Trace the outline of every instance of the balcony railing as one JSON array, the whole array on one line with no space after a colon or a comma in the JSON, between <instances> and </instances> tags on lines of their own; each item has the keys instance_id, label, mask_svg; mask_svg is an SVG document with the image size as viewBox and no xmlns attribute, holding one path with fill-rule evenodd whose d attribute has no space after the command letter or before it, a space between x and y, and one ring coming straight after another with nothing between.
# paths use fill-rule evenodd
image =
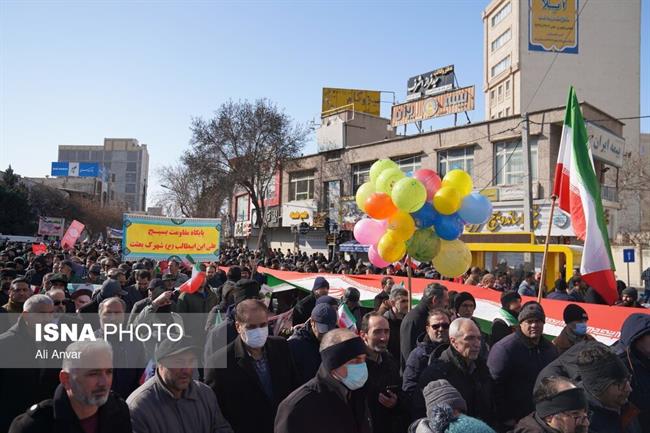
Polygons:
<instances>
[{"instance_id":1,"label":"balcony railing","mask_svg":"<svg viewBox=\"0 0 650 433\"><path fill-rule=\"evenodd\" d=\"M611 201L612 202L618 202L618 190L617 188L613 186L609 186L601 185L601 196L603 200Z\"/></svg>"}]
</instances>

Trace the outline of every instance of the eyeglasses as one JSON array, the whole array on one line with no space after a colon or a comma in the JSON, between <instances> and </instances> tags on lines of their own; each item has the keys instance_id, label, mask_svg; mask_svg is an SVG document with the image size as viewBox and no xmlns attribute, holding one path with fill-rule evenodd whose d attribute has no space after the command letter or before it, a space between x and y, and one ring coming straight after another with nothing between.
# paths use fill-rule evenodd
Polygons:
<instances>
[{"instance_id":1,"label":"eyeglasses","mask_svg":"<svg viewBox=\"0 0 650 433\"><path fill-rule=\"evenodd\" d=\"M429 324L429 325L432 329L437 330L441 328L444 329L448 329L450 328L450 324L448 323L441 323L439 324Z\"/></svg>"},{"instance_id":2,"label":"eyeglasses","mask_svg":"<svg viewBox=\"0 0 650 433\"><path fill-rule=\"evenodd\" d=\"M69 302L66 300L55 300L54 302L53 300L53 305L57 306L61 305L65 305Z\"/></svg>"},{"instance_id":3,"label":"eyeglasses","mask_svg":"<svg viewBox=\"0 0 650 433\"><path fill-rule=\"evenodd\" d=\"M583 414L579 414L565 413L567 416L573 419L575 423L583 423L591 418L593 413L592 411L588 411L587 413Z\"/></svg>"}]
</instances>

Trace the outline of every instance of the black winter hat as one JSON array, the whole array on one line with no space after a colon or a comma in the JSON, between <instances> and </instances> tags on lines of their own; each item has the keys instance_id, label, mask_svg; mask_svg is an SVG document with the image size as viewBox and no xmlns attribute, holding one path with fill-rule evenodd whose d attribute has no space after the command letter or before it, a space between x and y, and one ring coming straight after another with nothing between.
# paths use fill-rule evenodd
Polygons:
<instances>
[{"instance_id":1,"label":"black winter hat","mask_svg":"<svg viewBox=\"0 0 650 433\"><path fill-rule=\"evenodd\" d=\"M502 306L503 309L507 310L510 303L516 300L521 300L521 296L515 291L507 291L502 294L500 299Z\"/></svg>"},{"instance_id":2,"label":"black winter hat","mask_svg":"<svg viewBox=\"0 0 650 433\"><path fill-rule=\"evenodd\" d=\"M638 299L638 291L633 287L628 287L624 289L621 294L629 296L636 300Z\"/></svg>"},{"instance_id":3,"label":"black winter hat","mask_svg":"<svg viewBox=\"0 0 650 433\"><path fill-rule=\"evenodd\" d=\"M476 306L476 301L472 294L468 292L461 292L456 295L456 296L454 300L454 308L457 313L459 311L458 310L462 304L464 302L469 300L473 302L474 306Z\"/></svg>"},{"instance_id":4,"label":"black winter hat","mask_svg":"<svg viewBox=\"0 0 650 433\"><path fill-rule=\"evenodd\" d=\"M569 304L564 310L563 315L563 319L566 324L576 321L583 321L588 320L588 316L586 312L583 308L576 304Z\"/></svg>"},{"instance_id":5,"label":"black winter hat","mask_svg":"<svg viewBox=\"0 0 650 433\"><path fill-rule=\"evenodd\" d=\"M541 305L535 301L529 301L523 305L518 317L519 324L523 322L530 319L535 319L545 321L545 314L543 309Z\"/></svg>"}]
</instances>

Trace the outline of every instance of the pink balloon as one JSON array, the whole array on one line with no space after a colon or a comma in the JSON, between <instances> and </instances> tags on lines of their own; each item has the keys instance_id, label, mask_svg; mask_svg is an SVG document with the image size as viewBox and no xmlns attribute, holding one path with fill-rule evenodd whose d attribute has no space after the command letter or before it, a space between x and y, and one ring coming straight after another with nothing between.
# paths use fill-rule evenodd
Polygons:
<instances>
[{"instance_id":1,"label":"pink balloon","mask_svg":"<svg viewBox=\"0 0 650 433\"><path fill-rule=\"evenodd\" d=\"M413 177L419 180L424 185L427 192L427 200L430 201L441 186L441 179L437 173L433 170L427 169L419 169L414 172Z\"/></svg>"},{"instance_id":2,"label":"pink balloon","mask_svg":"<svg viewBox=\"0 0 650 433\"><path fill-rule=\"evenodd\" d=\"M356 223L353 231L355 240L361 244L368 245L372 245L376 244L386 231L382 223L376 220L368 218L365 218L360 220Z\"/></svg>"},{"instance_id":3,"label":"pink balloon","mask_svg":"<svg viewBox=\"0 0 650 433\"><path fill-rule=\"evenodd\" d=\"M390 263L383 260L380 256L378 252L377 253L376 245L372 245L369 249L368 251L368 255L370 263L379 268L383 268L387 267Z\"/></svg>"}]
</instances>

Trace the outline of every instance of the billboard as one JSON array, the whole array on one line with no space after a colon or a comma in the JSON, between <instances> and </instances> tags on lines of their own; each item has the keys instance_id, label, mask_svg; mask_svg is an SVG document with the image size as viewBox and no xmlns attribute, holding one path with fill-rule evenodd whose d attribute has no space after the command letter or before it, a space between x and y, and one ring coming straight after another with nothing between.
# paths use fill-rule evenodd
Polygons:
<instances>
[{"instance_id":1,"label":"billboard","mask_svg":"<svg viewBox=\"0 0 650 433\"><path fill-rule=\"evenodd\" d=\"M621 168L623 164L623 158L625 146L625 142L624 138L620 137L605 129L591 122L585 122L586 125L593 158L603 161L615 167Z\"/></svg>"},{"instance_id":2,"label":"billboard","mask_svg":"<svg viewBox=\"0 0 650 433\"><path fill-rule=\"evenodd\" d=\"M380 91L363 90L353 89L329 88L323 88L322 95L322 113L342 107L347 105L354 104L354 111L368 114L376 116L380 116Z\"/></svg>"},{"instance_id":3,"label":"billboard","mask_svg":"<svg viewBox=\"0 0 650 433\"><path fill-rule=\"evenodd\" d=\"M529 0L529 41L528 45L530 51L539 51L577 54L579 42L578 23L578 0Z\"/></svg>"},{"instance_id":4,"label":"billboard","mask_svg":"<svg viewBox=\"0 0 650 433\"><path fill-rule=\"evenodd\" d=\"M395 127L442 116L466 111L470 111L474 109L475 95L475 90L474 86L470 86L439 94L392 106L391 121L391 126Z\"/></svg>"},{"instance_id":5,"label":"billboard","mask_svg":"<svg viewBox=\"0 0 650 433\"><path fill-rule=\"evenodd\" d=\"M453 89L455 80L454 65L449 65L444 67L422 74L409 78L407 82L407 93L406 100L409 101L436 94Z\"/></svg>"},{"instance_id":6,"label":"billboard","mask_svg":"<svg viewBox=\"0 0 650 433\"><path fill-rule=\"evenodd\" d=\"M51 171L51 176L87 177L103 177L103 172L98 162L69 162L52 162Z\"/></svg>"},{"instance_id":7,"label":"billboard","mask_svg":"<svg viewBox=\"0 0 650 433\"><path fill-rule=\"evenodd\" d=\"M63 237L64 232L65 220L64 218L44 217L39 217L39 224L37 233L42 236L55 236L60 238Z\"/></svg>"},{"instance_id":8,"label":"billboard","mask_svg":"<svg viewBox=\"0 0 650 433\"><path fill-rule=\"evenodd\" d=\"M222 228L220 219L189 218L184 219L132 214L123 214L123 235L122 242L123 260L128 261L146 258L165 260L173 256L185 257L189 255L195 261L210 261L218 259L220 238Z\"/></svg>"}]
</instances>

